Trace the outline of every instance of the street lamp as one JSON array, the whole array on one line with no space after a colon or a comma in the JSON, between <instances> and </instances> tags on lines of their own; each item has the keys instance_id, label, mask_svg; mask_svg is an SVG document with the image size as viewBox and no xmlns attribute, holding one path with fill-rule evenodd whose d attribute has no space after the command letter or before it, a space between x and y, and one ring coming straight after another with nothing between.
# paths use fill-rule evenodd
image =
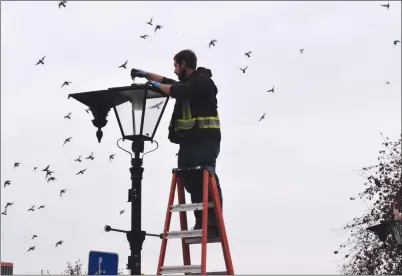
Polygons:
<instances>
[{"instance_id":1,"label":"street lamp","mask_svg":"<svg viewBox=\"0 0 402 276\"><path fill-rule=\"evenodd\" d=\"M144 145L145 141L154 142L154 137L164 111L168 102L168 97L158 89L147 84L133 84L129 86L108 88L107 90L102 90L70 94L67 98L71 97L89 107L94 117L92 121L93 125L98 129L96 133L99 144L103 136L102 128L106 126L108 113L113 108L120 130L122 137L120 139L132 141L132 150L134 153L134 157L132 156L130 169L132 185L128 192L128 202L131 202L131 231L115 229L107 225L103 228L107 232L111 231L122 232L126 234L130 247L131 254L128 258L127 269L130 269L132 275L141 275L141 255L142 245L146 235L162 238L162 234L151 234L147 233L141 229L141 186L143 171L141 154L144 150Z\"/></svg>"}]
</instances>

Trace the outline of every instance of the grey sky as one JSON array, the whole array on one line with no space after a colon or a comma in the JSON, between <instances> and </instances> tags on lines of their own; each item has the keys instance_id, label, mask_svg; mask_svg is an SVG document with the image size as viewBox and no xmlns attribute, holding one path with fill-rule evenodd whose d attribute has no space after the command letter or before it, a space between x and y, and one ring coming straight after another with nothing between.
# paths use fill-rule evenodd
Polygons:
<instances>
[{"instance_id":1,"label":"grey sky","mask_svg":"<svg viewBox=\"0 0 402 276\"><path fill-rule=\"evenodd\" d=\"M1 260L15 263L15 274L38 273L44 268L55 274L64 270L66 261L81 259L86 268L89 250L118 252L121 267L125 267L129 250L125 235L103 232L104 224L129 230L130 216L127 190L130 186L129 155L116 147L120 134L114 114L110 113L101 145L97 143L91 115L85 113L85 106L66 96L70 93L89 91L131 84L129 69L134 67L175 78L172 58L180 49L191 48L198 54L199 65L210 68L219 90L218 101L223 136L217 170L223 187L225 221L236 274L257 273L337 273L340 257L332 254L344 238L335 231L365 208L364 203L348 200L363 189L363 179L352 170L375 163L382 140L379 131L395 140L401 132L401 46L393 46L393 41L401 38L401 2L391 2L390 10L380 7L383 2L171 2L68 2L66 9L59 9L56 2L1 2L1 210L7 202L16 202L1 219ZM159 234L163 228L172 170L176 165L177 146L167 141L167 130L174 99L169 104L156 136L160 149L144 157L143 204L143 230ZM161 240L148 237L143 245L143 273L156 273ZM219 245L211 244L208 250L208 270L224 270L222 250ZM168 241L166 265L182 264L180 241ZM45 168L49 163L54 170L57 182L46 183L43 172L33 172L33 167ZM151 17L165 28L156 32L145 23ZM77 164L73 159L87 156L94 151L95 160ZM193 248L193 263L199 263L200 245ZM27 213L29 206L46 204L46 209ZM46 54L45 66L34 66L38 59ZM216 47L207 49L210 39L218 39ZM172 228L179 228L178 215L173 217ZM73 135L72 142L62 147L64 139ZM85 175L75 176L77 171L88 167ZM66 241L60 248L53 247L59 239ZM117 68L128 59L128 70ZM73 81L70 86L59 88L65 80ZM110 163L107 156L116 152L116 159ZM71 121L62 118L69 112L73 112ZM12 185L2 188L6 179L12 180ZM144 33L151 36L145 41L138 37ZM25 252L31 245L36 245L35 252ZM21 161L21 166L13 170L13 162ZM194 223L193 215L189 213L189 227ZM60 199L59 190L69 189ZM275 94L266 93L275 84ZM250 59L243 54L247 51L253 51ZM264 111L267 119L257 122ZM39 238L31 242L31 234L37 234ZM245 75L238 69L249 66ZM121 217L118 213L121 209L128 210Z\"/></svg>"}]
</instances>

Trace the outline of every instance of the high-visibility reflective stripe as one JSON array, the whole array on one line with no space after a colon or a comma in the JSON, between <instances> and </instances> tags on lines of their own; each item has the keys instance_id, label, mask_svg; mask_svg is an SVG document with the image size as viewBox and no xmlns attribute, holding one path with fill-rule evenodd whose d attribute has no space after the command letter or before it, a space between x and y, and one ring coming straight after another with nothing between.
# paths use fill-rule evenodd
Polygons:
<instances>
[{"instance_id":1,"label":"high-visibility reflective stripe","mask_svg":"<svg viewBox=\"0 0 402 276\"><path fill-rule=\"evenodd\" d=\"M219 116L212 116L200 117L192 118L191 113L191 111L189 101L182 101L182 118L177 120L176 122L176 126L175 130L181 130L179 129L186 130L191 129L195 126L197 121L198 121L198 127L203 129L208 128L220 128L220 125Z\"/></svg>"}]
</instances>

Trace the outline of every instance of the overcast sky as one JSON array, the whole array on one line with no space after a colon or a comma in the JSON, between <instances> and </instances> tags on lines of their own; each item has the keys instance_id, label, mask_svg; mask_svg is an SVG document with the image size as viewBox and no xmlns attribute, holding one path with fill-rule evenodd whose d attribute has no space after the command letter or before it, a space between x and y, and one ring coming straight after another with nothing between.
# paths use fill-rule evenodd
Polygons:
<instances>
[{"instance_id":1,"label":"overcast sky","mask_svg":"<svg viewBox=\"0 0 402 276\"><path fill-rule=\"evenodd\" d=\"M86 113L84 105L67 97L69 93L90 91L131 84L130 69L134 67L175 78L172 57L180 50L190 48L198 55L199 65L210 68L219 91L218 100L223 136L217 168L223 191L226 227L236 274L326 274L337 273L342 255L332 254L347 237L335 230L364 210L364 203L348 199L363 190L364 179L353 170L375 164L382 141L380 131L395 141L401 131L401 45L394 47L393 41L401 39L401 2L391 2L389 10L379 6L386 2L153 2L68 2L66 8L59 9L57 2L27 2L1 1L1 211L7 202L15 203L1 219L1 261L14 262L14 274L37 274L42 268L58 275L66 266L66 262L80 258L86 270L89 250L115 252L119 254L121 268L126 266L129 249L125 235L102 230L105 224L128 230L130 225L130 206L127 202L127 191L130 187L130 156L115 146L120 134L114 114L110 113L102 142L97 142L91 115ZM144 157L143 202L143 230L159 234L163 228L171 178L171 169L175 167L178 146L167 141L167 129L174 102L169 103L156 136L160 148ZM160 239L147 237L143 247L143 273L156 273L160 247ZM223 254L219 244L208 246L208 271L224 270ZM168 243L165 265L181 265L181 242L174 240ZM50 164L57 181L47 183L42 169ZM200 263L200 245L192 248L194 264ZM151 18L164 28L153 33L153 28L145 23ZM28 207L46 204L46 208L28 213ZM179 229L178 215L173 215L172 229ZM38 59L46 55L45 64L34 66ZM215 47L207 48L210 39L218 39ZM194 217L189 212L189 227L193 227ZM117 67L128 59L127 70ZM64 139L71 136L73 140L62 147ZM57 240L64 240L64 245L54 248ZM82 163L73 162L80 154L84 159ZM3 189L4 180L11 180L12 184ZM68 189L62 198L58 195L62 188ZM92 161L85 158L92 152L96 158ZM117 155L111 163L107 157L113 153ZM64 81L71 81L71 85L60 88ZM252 51L251 59L244 56L246 51ZM76 172L85 168L85 174L77 176ZM36 251L26 252L29 247L35 245ZM14 162L21 162L20 167L13 169ZM238 69L248 66L245 75ZM264 111L267 119L258 122ZM145 40L140 38L144 33L151 36ZM130 150L130 144L124 141L123 146ZM266 93L274 85L275 93ZM71 120L63 119L71 111ZM34 233L39 238L30 241Z\"/></svg>"}]
</instances>

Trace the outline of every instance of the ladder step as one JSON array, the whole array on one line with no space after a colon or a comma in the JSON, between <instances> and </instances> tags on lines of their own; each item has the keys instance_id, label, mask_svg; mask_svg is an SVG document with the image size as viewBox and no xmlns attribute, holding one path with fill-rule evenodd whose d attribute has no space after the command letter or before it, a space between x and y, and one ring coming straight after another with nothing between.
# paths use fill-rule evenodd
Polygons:
<instances>
[{"instance_id":1,"label":"ladder step","mask_svg":"<svg viewBox=\"0 0 402 276\"><path fill-rule=\"evenodd\" d=\"M198 274L198 276L201 272L201 265L184 265L180 266L163 266L161 269L161 274L178 273L191 273Z\"/></svg>"},{"instance_id":2,"label":"ladder step","mask_svg":"<svg viewBox=\"0 0 402 276\"><path fill-rule=\"evenodd\" d=\"M227 271L220 271L218 272L206 272L206 275L228 275ZM190 275L198 275L200 274L194 273L187 273Z\"/></svg>"},{"instance_id":3,"label":"ladder step","mask_svg":"<svg viewBox=\"0 0 402 276\"><path fill-rule=\"evenodd\" d=\"M202 210L203 208L203 203L195 203L191 204L182 204L172 205L171 208L171 212L175 212L188 211ZM209 202L208 205L209 208L211 208L214 206L212 202Z\"/></svg>"},{"instance_id":4,"label":"ladder step","mask_svg":"<svg viewBox=\"0 0 402 276\"><path fill-rule=\"evenodd\" d=\"M184 239L185 243L188 244L200 244L202 243L202 239L199 237L190 237L192 238L188 238ZM221 242L221 240L218 236L217 238L209 238L207 239L207 243L216 243Z\"/></svg>"},{"instance_id":5,"label":"ladder step","mask_svg":"<svg viewBox=\"0 0 402 276\"><path fill-rule=\"evenodd\" d=\"M166 237L167 239L178 238L198 238L202 236L202 230L200 229L198 230L194 230L176 231L170 231L166 233Z\"/></svg>"}]
</instances>

